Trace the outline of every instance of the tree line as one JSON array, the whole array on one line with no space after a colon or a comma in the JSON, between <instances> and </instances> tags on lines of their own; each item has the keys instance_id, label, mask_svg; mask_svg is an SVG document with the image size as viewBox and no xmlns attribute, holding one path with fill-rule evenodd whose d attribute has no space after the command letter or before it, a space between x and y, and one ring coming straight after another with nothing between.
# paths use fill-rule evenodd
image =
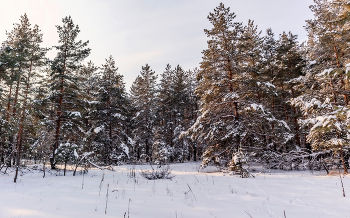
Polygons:
<instances>
[{"instance_id":1,"label":"tree line","mask_svg":"<svg viewBox=\"0 0 350 218\"><path fill-rule=\"evenodd\" d=\"M173 67L168 64L158 76L147 63L142 67L140 73L127 93L121 74L112 56L108 57L102 66L95 66L92 61L84 62L90 54L87 41L78 40L80 29L69 16L62 19L62 24L56 26L59 39L58 44L52 47L58 52L53 60L46 58L47 48L42 47L42 33L37 25L31 26L27 15L23 15L12 31L6 32L7 38L0 46L0 170L15 166L16 172L15 181L22 160L31 159L44 163L49 162L52 169L57 168L57 164L64 165L64 173L68 164L78 164L86 163L107 165L125 163L150 162L160 164L164 163L202 160L202 165L215 164L233 170L239 169L243 160L261 162L268 168L327 170L336 167L342 168L347 173L349 154L349 75L349 34L350 4L344 0L331 1L325 0L316 0L310 8L314 14L314 18L306 21L307 42L299 43L296 36L290 32L284 32L276 37L271 29L267 29L264 36L252 19L246 25L235 21L236 15L222 3L207 16L213 28L204 30L208 38L208 48L202 52L203 58L198 69L185 70L179 65Z\"/></svg>"}]
</instances>

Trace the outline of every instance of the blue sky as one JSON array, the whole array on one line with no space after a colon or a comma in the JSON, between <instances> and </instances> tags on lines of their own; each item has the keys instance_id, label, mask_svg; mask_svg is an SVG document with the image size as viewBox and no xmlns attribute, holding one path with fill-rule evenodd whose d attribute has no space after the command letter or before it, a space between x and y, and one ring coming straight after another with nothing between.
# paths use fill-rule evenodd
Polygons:
<instances>
[{"instance_id":1,"label":"blue sky","mask_svg":"<svg viewBox=\"0 0 350 218\"><path fill-rule=\"evenodd\" d=\"M174 67L179 63L185 70L197 67L202 57L201 51L206 48L206 38L203 29L210 28L210 24L206 17L221 1L237 14L236 21L246 24L249 19L255 20L255 24L264 32L267 28L271 27L277 36L284 31L291 31L299 36L300 41L306 40L306 33L303 27L306 19L312 19L312 14L308 6L312 4L313 0L231 0L227 1L207 0L68 0L1 0L0 17L0 42L6 39L5 30L10 31L13 23L18 23L21 14L27 13L31 24L38 24L44 35L44 41L43 45L49 47L56 44L58 39L55 26L61 24L61 20L64 16L71 15L74 22L80 26L81 32L79 38L84 41L89 40L92 53L86 60L92 60L96 65L101 65L110 54L114 57L120 73L124 76L127 88L131 85L141 69L147 62L159 75L165 68L168 62ZM50 51L49 56L54 57L54 51Z\"/></svg>"}]
</instances>

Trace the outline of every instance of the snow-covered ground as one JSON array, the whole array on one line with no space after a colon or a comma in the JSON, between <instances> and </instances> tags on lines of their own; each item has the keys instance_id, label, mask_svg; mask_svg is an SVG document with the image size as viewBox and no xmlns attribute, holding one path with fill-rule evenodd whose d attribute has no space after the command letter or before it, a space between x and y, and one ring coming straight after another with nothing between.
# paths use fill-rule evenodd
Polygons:
<instances>
[{"instance_id":1,"label":"snow-covered ground","mask_svg":"<svg viewBox=\"0 0 350 218\"><path fill-rule=\"evenodd\" d=\"M15 217L28 218L26 217L41 218L71 217L78 218L98 217L161 218L245 218L284 217L284 210L287 218L297 218L350 217L350 176L343 177L343 182L347 196L343 197L341 184L339 176L325 176L323 172L294 171L290 172L280 171L273 171L269 173L254 173L256 178L244 179L219 172L198 172L199 163L171 164L172 174L176 176L171 180L161 180L149 181L140 176L138 170L147 168L150 166L136 166L136 178L129 178L128 173L130 165L114 167L115 171L92 169L85 176L79 175L73 177L70 171L67 176L57 176L48 174L44 179L39 171L27 173L20 177L17 184L13 184L13 172L8 175L0 175L0 218ZM105 213L107 188L108 194L107 208Z\"/></svg>"}]
</instances>

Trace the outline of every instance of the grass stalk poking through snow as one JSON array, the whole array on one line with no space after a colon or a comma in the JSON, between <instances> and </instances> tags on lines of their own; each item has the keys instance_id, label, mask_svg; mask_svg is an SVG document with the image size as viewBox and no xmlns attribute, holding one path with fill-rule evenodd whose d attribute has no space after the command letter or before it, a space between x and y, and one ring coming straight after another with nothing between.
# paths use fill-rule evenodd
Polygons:
<instances>
[{"instance_id":1,"label":"grass stalk poking through snow","mask_svg":"<svg viewBox=\"0 0 350 218\"><path fill-rule=\"evenodd\" d=\"M83 177L82 184L82 188L83 190L84 182L84 175L85 173L83 171Z\"/></svg>"},{"instance_id":2,"label":"grass stalk poking through snow","mask_svg":"<svg viewBox=\"0 0 350 218\"><path fill-rule=\"evenodd\" d=\"M105 213L106 215L107 210L108 198L108 194L109 184L108 182L107 188L106 201Z\"/></svg>"},{"instance_id":3,"label":"grass stalk poking through snow","mask_svg":"<svg viewBox=\"0 0 350 218\"><path fill-rule=\"evenodd\" d=\"M102 176L102 177L99 188L99 195L100 197L101 187L102 189L102 184L104 180L104 172Z\"/></svg>"},{"instance_id":4,"label":"grass stalk poking through snow","mask_svg":"<svg viewBox=\"0 0 350 218\"><path fill-rule=\"evenodd\" d=\"M343 183L341 176L341 173L339 168L338 166L340 180L342 185L343 193L343 197L346 197L345 192L344 186Z\"/></svg>"}]
</instances>

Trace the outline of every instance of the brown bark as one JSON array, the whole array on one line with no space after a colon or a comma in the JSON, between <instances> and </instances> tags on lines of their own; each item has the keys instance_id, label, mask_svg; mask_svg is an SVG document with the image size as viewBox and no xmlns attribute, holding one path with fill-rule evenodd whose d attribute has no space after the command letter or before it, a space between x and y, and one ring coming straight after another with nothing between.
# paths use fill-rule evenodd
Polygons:
<instances>
[{"instance_id":1,"label":"brown bark","mask_svg":"<svg viewBox=\"0 0 350 218\"><path fill-rule=\"evenodd\" d=\"M348 174L347 168L345 162L344 153L342 148L340 148L340 153L343 166L345 176L346 175Z\"/></svg>"},{"instance_id":2,"label":"brown bark","mask_svg":"<svg viewBox=\"0 0 350 218\"><path fill-rule=\"evenodd\" d=\"M288 114L286 104L284 104L284 108L285 118L287 122L288 120Z\"/></svg>"},{"instance_id":3,"label":"brown bark","mask_svg":"<svg viewBox=\"0 0 350 218\"><path fill-rule=\"evenodd\" d=\"M233 71L231 65L231 61L229 56L228 55L226 59L227 65L227 66L229 81L231 82L233 78ZM234 100L234 110L235 118L237 121L239 117L238 110L238 104L236 100ZM227 44L228 44L225 34L223 32L223 35L225 46L226 51L229 51ZM234 91L232 83L230 83L228 84L229 88L229 91L232 93Z\"/></svg>"},{"instance_id":4,"label":"brown bark","mask_svg":"<svg viewBox=\"0 0 350 218\"><path fill-rule=\"evenodd\" d=\"M24 99L22 115L20 119L20 123L19 128L17 139L17 145L16 164L16 171L14 181L16 183L19 168L21 151L22 145L22 140L23 126L26 108L27 104L27 100L29 89L29 85L31 73L32 69L33 61L31 61L30 68L29 70L27 79L26 84L25 98ZM14 108L13 116L16 112Z\"/></svg>"},{"instance_id":5,"label":"brown bark","mask_svg":"<svg viewBox=\"0 0 350 218\"><path fill-rule=\"evenodd\" d=\"M235 120L238 120L239 118L238 107L238 103L236 102L234 102L234 106Z\"/></svg>"},{"instance_id":6,"label":"brown bark","mask_svg":"<svg viewBox=\"0 0 350 218\"><path fill-rule=\"evenodd\" d=\"M348 105L348 98L346 94L343 94L344 99L345 103L345 107L346 106Z\"/></svg>"},{"instance_id":7,"label":"brown bark","mask_svg":"<svg viewBox=\"0 0 350 218\"><path fill-rule=\"evenodd\" d=\"M338 56L338 53L336 48L334 45L334 50L336 58L337 66L339 68L340 68L340 64Z\"/></svg>"},{"instance_id":8,"label":"brown bark","mask_svg":"<svg viewBox=\"0 0 350 218\"><path fill-rule=\"evenodd\" d=\"M15 96L14 100L13 109L13 116L17 115L16 114L17 106L18 97L19 93L20 79L21 78L18 78L16 86Z\"/></svg>"},{"instance_id":9,"label":"brown bark","mask_svg":"<svg viewBox=\"0 0 350 218\"><path fill-rule=\"evenodd\" d=\"M145 139L145 144L146 154L149 156L151 156L149 152L148 138ZM145 109L146 115L145 113L146 125L148 125L148 108L146 105ZM147 100L147 104L148 106L148 102ZM148 127L147 130L148 132Z\"/></svg>"},{"instance_id":10,"label":"brown bark","mask_svg":"<svg viewBox=\"0 0 350 218\"><path fill-rule=\"evenodd\" d=\"M295 139L298 146L300 147L301 143L300 141L299 130L299 126L297 120L297 111L296 107L292 106L293 108L294 117L293 121L294 119L295 133L296 131ZM295 97L293 88L291 88L292 94L293 99Z\"/></svg>"},{"instance_id":11,"label":"brown bark","mask_svg":"<svg viewBox=\"0 0 350 218\"><path fill-rule=\"evenodd\" d=\"M16 157L14 157L14 165L16 165L16 171L14 181L16 183L18 176L18 171L20 163L20 152L22 148L22 139L18 144L17 150Z\"/></svg>"},{"instance_id":12,"label":"brown bark","mask_svg":"<svg viewBox=\"0 0 350 218\"><path fill-rule=\"evenodd\" d=\"M14 179L14 183L16 183L18 177L18 173L20 162L20 155L22 147L21 145L23 144L20 142L18 142L17 150L16 155L16 171Z\"/></svg>"},{"instance_id":13,"label":"brown bark","mask_svg":"<svg viewBox=\"0 0 350 218\"><path fill-rule=\"evenodd\" d=\"M10 86L8 97L7 112L6 121L9 121L10 117L11 102L12 94L12 83Z\"/></svg>"},{"instance_id":14,"label":"brown bark","mask_svg":"<svg viewBox=\"0 0 350 218\"><path fill-rule=\"evenodd\" d=\"M295 139L298 146L300 147L300 143L301 145L300 141L299 130L299 126L297 120L296 114L297 112L295 107L293 107L294 117L294 123L296 135L295 134Z\"/></svg>"}]
</instances>

